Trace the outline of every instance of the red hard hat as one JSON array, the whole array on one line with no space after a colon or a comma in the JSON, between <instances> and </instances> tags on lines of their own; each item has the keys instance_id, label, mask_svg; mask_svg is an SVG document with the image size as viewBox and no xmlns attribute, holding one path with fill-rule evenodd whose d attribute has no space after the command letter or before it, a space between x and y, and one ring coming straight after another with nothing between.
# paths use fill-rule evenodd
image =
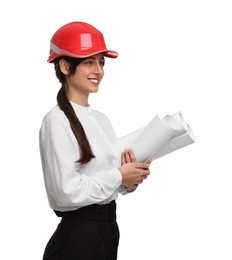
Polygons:
<instances>
[{"instance_id":1,"label":"red hard hat","mask_svg":"<svg viewBox=\"0 0 232 260\"><path fill-rule=\"evenodd\" d=\"M55 32L51 39L50 46L50 54L48 60L49 63L51 63L58 57L63 56L67 56L77 58L85 58L99 53L103 53L105 57L114 58L118 58L118 53L114 51L106 49L106 46L103 35L99 30L89 24L82 22L72 22L63 26Z\"/></svg>"}]
</instances>

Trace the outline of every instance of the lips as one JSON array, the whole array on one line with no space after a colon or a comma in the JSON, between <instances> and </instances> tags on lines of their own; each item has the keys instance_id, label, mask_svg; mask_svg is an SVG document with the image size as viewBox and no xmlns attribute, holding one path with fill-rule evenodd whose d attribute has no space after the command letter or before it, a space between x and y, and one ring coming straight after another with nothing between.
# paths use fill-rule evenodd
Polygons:
<instances>
[{"instance_id":1,"label":"lips","mask_svg":"<svg viewBox=\"0 0 232 260\"><path fill-rule=\"evenodd\" d=\"M99 84L100 82L100 80L98 79L92 78L87 79L94 84Z\"/></svg>"}]
</instances>

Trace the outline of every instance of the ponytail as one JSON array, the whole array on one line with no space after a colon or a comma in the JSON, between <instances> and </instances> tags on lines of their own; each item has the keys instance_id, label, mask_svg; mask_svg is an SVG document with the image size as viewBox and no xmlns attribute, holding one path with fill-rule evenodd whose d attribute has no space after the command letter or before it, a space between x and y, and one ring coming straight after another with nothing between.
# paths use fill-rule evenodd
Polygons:
<instances>
[{"instance_id":1,"label":"ponytail","mask_svg":"<svg viewBox=\"0 0 232 260\"><path fill-rule=\"evenodd\" d=\"M73 108L66 95L66 93L64 85L64 76L60 70L57 62L55 65L56 74L62 85L57 95L57 101L60 108L64 113L68 119L70 124L70 126L77 141L79 145L80 149L80 158L75 162L81 162L79 163L84 164L88 162L93 158L95 158L86 135L84 129L75 112ZM70 69L70 73L74 73L73 67L71 71ZM70 66L71 68L73 64L71 62ZM75 63L77 63L77 59L75 59Z\"/></svg>"}]
</instances>

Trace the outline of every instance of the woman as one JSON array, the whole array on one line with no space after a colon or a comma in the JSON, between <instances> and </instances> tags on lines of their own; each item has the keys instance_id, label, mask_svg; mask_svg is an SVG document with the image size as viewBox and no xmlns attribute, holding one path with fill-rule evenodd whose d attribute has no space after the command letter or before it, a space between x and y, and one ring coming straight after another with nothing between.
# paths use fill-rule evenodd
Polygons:
<instances>
[{"instance_id":1,"label":"woman","mask_svg":"<svg viewBox=\"0 0 232 260\"><path fill-rule=\"evenodd\" d=\"M116 205L115 201L119 193L126 193L136 188L149 174L149 163L137 163L133 151L129 149L124 152L120 151L119 142L107 117L103 114L91 109L88 103L89 94L97 92L101 81L104 75L104 69L105 57L117 58L118 54L114 51L110 51L106 47L102 33L89 24L81 22L72 22L62 27L56 31L51 40L49 63L54 63L56 75L62 85L57 96L58 104L44 117L40 131L40 149L46 190L50 206L61 219L61 221L46 247L43 258L45 260L78 260L112 260L117 259L117 252L119 237L119 232L116 220Z\"/></svg>"}]
</instances>

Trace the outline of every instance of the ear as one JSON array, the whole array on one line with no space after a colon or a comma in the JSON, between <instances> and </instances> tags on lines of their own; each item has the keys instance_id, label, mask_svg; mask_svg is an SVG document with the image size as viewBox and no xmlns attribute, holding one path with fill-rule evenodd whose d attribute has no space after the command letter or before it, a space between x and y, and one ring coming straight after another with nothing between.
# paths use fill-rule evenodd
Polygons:
<instances>
[{"instance_id":1,"label":"ear","mask_svg":"<svg viewBox=\"0 0 232 260\"><path fill-rule=\"evenodd\" d=\"M63 59L62 58L59 62L60 69L63 74L67 76L69 75L69 64Z\"/></svg>"}]
</instances>

